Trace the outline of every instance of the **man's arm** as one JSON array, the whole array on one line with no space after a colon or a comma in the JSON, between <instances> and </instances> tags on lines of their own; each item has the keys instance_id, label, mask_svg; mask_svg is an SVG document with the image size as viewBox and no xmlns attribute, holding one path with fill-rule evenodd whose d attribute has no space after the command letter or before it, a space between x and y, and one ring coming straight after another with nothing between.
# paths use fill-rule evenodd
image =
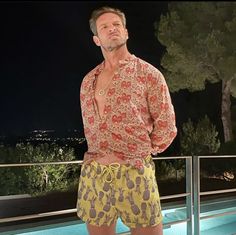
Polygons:
<instances>
[{"instance_id":1,"label":"man's arm","mask_svg":"<svg viewBox=\"0 0 236 235\"><path fill-rule=\"evenodd\" d=\"M167 149L177 135L177 130L176 125L174 108L172 104L170 95L169 90L164 77L157 69L156 73L149 74L147 79L148 95L147 99L148 101L149 111L151 115L153 122L153 130L150 135L151 140L153 149L152 154L160 153Z\"/></svg>"}]
</instances>

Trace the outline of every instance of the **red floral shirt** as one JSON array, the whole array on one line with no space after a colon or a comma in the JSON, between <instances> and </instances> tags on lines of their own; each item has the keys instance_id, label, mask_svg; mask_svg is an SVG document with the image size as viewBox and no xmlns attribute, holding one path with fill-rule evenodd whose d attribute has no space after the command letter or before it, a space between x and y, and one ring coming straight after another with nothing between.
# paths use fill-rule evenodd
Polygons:
<instances>
[{"instance_id":1,"label":"red floral shirt","mask_svg":"<svg viewBox=\"0 0 236 235\"><path fill-rule=\"evenodd\" d=\"M106 94L106 101L104 109L104 115L100 117L95 99L95 87L97 75L103 70L104 62L99 65L85 76L82 83L80 97L84 131L88 146L88 150L85 154L84 161L89 161L104 157L108 157L112 155L132 165L139 167L142 165L143 159L152 153L154 154L163 152L172 142L177 133L175 122L175 115L168 88L162 73L157 69L148 63L133 55L127 60L120 61L118 72L114 76Z\"/></svg>"}]
</instances>

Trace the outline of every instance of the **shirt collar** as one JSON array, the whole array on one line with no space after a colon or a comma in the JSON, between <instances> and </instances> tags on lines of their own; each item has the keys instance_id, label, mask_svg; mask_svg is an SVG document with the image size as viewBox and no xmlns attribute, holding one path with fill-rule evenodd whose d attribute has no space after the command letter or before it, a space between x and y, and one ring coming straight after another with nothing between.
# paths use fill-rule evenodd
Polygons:
<instances>
[{"instance_id":1,"label":"shirt collar","mask_svg":"<svg viewBox=\"0 0 236 235\"><path fill-rule=\"evenodd\" d=\"M127 58L119 61L119 68L120 68L135 60L136 56L132 54L133 55L131 55ZM98 76L101 72L103 70L105 61L104 61L98 65L93 71L91 75L92 76Z\"/></svg>"}]
</instances>

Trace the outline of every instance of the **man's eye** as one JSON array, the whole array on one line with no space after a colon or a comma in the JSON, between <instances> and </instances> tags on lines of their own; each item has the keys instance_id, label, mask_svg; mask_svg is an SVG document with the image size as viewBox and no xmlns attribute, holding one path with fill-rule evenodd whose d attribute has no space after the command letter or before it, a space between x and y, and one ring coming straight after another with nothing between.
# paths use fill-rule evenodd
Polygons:
<instances>
[{"instance_id":1,"label":"man's eye","mask_svg":"<svg viewBox=\"0 0 236 235\"><path fill-rule=\"evenodd\" d=\"M108 27L105 25L103 26L102 27L101 25L100 30L106 29Z\"/></svg>"}]
</instances>

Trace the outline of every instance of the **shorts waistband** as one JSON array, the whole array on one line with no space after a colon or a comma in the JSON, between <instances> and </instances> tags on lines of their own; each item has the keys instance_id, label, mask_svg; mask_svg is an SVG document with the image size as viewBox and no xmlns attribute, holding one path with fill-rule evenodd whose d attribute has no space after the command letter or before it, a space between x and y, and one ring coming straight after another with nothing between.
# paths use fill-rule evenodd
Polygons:
<instances>
[{"instance_id":1,"label":"shorts waistband","mask_svg":"<svg viewBox=\"0 0 236 235\"><path fill-rule=\"evenodd\" d=\"M97 162L93 160L89 163L97 169L99 166L101 169L101 174L104 178L104 179L107 183L111 183L113 180L117 171L120 170L127 170L127 168L135 167L130 164L121 164L117 162L112 163L108 165L105 165ZM152 157L153 156L149 155L145 158L143 158L143 163L150 163L152 161ZM125 168L123 169L121 168Z\"/></svg>"},{"instance_id":2,"label":"shorts waistband","mask_svg":"<svg viewBox=\"0 0 236 235\"><path fill-rule=\"evenodd\" d=\"M132 167L132 164L127 163L123 164L117 163L119 162L114 162L107 165L100 163L94 160L93 160L90 162L86 164L91 164L95 166L95 167L99 166L103 168L104 167L115 166L116 169L119 164L119 167L118 168L123 166L126 167ZM143 163L150 163L152 161L152 157L153 156L149 155L144 158L139 158L138 160L142 159L143 161Z\"/></svg>"}]
</instances>

